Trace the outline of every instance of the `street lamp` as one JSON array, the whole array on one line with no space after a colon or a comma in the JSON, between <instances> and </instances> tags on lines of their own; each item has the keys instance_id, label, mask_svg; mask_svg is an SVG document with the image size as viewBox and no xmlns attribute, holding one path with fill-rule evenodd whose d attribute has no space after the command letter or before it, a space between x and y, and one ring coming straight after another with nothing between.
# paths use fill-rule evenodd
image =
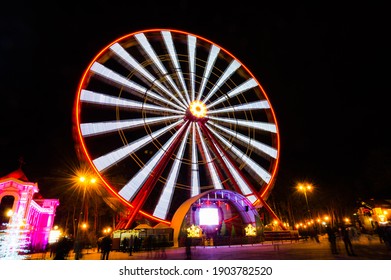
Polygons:
<instances>
[{"instance_id":1,"label":"street lamp","mask_svg":"<svg viewBox=\"0 0 391 280\"><path fill-rule=\"evenodd\" d=\"M95 184L97 179L93 177L89 178L85 176L80 176L79 178L79 182L83 185L83 189L82 204L80 208L80 212L79 219L77 224L76 241L75 239L76 244L75 249L75 259L79 259L81 255L82 246L80 232L80 228L86 229L87 225L87 218L88 220L87 212L86 195L87 187L91 184ZM81 225L81 220L83 220L83 222ZM83 212L84 214L84 219L83 216Z\"/></svg>"},{"instance_id":2,"label":"street lamp","mask_svg":"<svg viewBox=\"0 0 391 280\"><path fill-rule=\"evenodd\" d=\"M96 183L96 178L93 177L89 178L88 178L84 176L80 176L79 179L83 186L83 193L81 209L80 213L80 217L81 219L84 211L84 217L83 222L85 223L88 217L87 218L87 213L86 194L87 187ZM80 219L81 220L80 218L79 223L80 223Z\"/></svg>"},{"instance_id":3,"label":"street lamp","mask_svg":"<svg viewBox=\"0 0 391 280\"><path fill-rule=\"evenodd\" d=\"M304 195L306 202L308 214L310 219L312 220L312 217L311 212L309 206L307 195L307 191L311 191L312 190L312 186L308 184L306 185L300 184L298 187L298 189L299 191L304 193Z\"/></svg>"}]
</instances>

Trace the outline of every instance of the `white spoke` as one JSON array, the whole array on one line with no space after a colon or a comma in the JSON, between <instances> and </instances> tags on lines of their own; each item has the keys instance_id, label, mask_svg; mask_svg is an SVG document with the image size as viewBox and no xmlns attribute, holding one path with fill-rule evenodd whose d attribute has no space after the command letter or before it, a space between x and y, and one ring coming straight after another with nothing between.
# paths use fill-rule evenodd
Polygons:
<instances>
[{"instance_id":1,"label":"white spoke","mask_svg":"<svg viewBox=\"0 0 391 280\"><path fill-rule=\"evenodd\" d=\"M204 156L205 156L205 160L204 160L207 164L208 170L210 174L214 188L217 189L223 189L221 182L216 169L215 165L214 165L208 149L206 144L204 140L200 129L198 123L196 126L200 141L201 141L201 145Z\"/></svg>"},{"instance_id":2,"label":"white spoke","mask_svg":"<svg viewBox=\"0 0 391 280\"><path fill-rule=\"evenodd\" d=\"M80 128L83 136L86 137L99 135L114 132L120 130L133 129L147 125L150 125L162 123L173 120L177 120L182 118L182 116L171 116L167 117L156 117L150 118L129 120L111 121L106 122L84 123L80 124Z\"/></svg>"},{"instance_id":3,"label":"white spoke","mask_svg":"<svg viewBox=\"0 0 391 280\"><path fill-rule=\"evenodd\" d=\"M138 74L139 73L144 77L150 82L155 85L166 94L171 98L176 101L176 103L185 109L186 109L186 106L180 101L163 85L161 83L159 80L146 70L120 45L117 43L111 46L110 49L115 54L128 65L137 70Z\"/></svg>"},{"instance_id":4,"label":"white spoke","mask_svg":"<svg viewBox=\"0 0 391 280\"><path fill-rule=\"evenodd\" d=\"M182 120L168 126L143 137L129 144L107 154L93 160L93 162L96 167L98 171L103 171L115 164L119 162L126 157L144 146L160 136L183 122Z\"/></svg>"},{"instance_id":5,"label":"white spoke","mask_svg":"<svg viewBox=\"0 0 391 280\"><path fill-rule=\"evenodd\" d=\"M220 51L220 48L219 48L214 45L212 45L208 58L205 70L203 76L200 88L197 96L197 100L200 100L204 90L207 82L209 78L213 68L213 66L218 55Z\"/></svg>"},{"instance_id":6,"label":"white spoke","mask_svg":"<svg viewBox=\"0 0 391 280\"><path fill-rule=\"evenodd\" d=\"M275 124L271 123L252 121L242 120L238 119L236 120L225 118L219 118L211 116L209 118L220 122L224 122L230 124L237 125L242 127L251 128L258 130L266 131L269 132L273 133L277 133L277 129Z\"/></svg>"},{"instance_id":7,"label":"white spoke","mask_svg":"<svg viewBox=\"0 0 391 280\"><path fill-rule=\"evenodd\" d=\"M147 103L143 103L127 99L116 97L114 97L100 93L92 91L86 90L82 90L80 95L80 99L82 102L101 105L111 107L117 107L126 108L130 110L145 111L164 113L168 112L181 115L185 113L183 110L181 111L155 105L151 105Z\"/></svg>"},{"instance_id":8,"label":"white spoke","mask_svg":"<svg viewBox=\"0 0 391 280\"><path fill-rule=\"evenodd\" d=\"M198 195L200 192L199 170L198 157L197 151L196 132L195 123L192 123L192 131L191 152L191 195L192 197Z\"/></svg>"},{"instance_id":9,"label":"white spoke","mask_svg":"<svg viewBox=\"0 0 391 280\"><path fill-rule=\"evenodd\" d=\"M238 61L234 60L233 60L223 74L219 79L214 85L212 89L202 101L204 102L202 103L206 103L212 96L221 86L241 65Z\"/></svg>"},{"instance_id":10,"label":"white spoke","mask_svg":"<svg viewBox=\"0 0 391 280\"><path fill-rule=\"evenodd\" d=\"M196 72L195 67L196 61L195 63L196 49L196 37L188 35L188 39L187 43L188 47L189 63L190 86L191 96L191 100L194 101L195 91L195 74Z\"/></svg>"},{"instance_id":11,"label":"white spoke","mask_svg":"<svg viewBox=\"0 0 391 280\"><path fill-rule=\"evenodd\" d=\"M90 71L104 78L113 83L119 87L123 87L128 90L131 94L138 93L138 95L143 97L145 95L150 98L164 103L169 105L180 110L184 109L178 105L173 103L159 95L136 83L131 81L124 77L118 74L101 64L96 62L91 66Z\"/></svg>"},{"instance_id":12,"label":"white spoke","mask_svg":"<svg viewBox=\"0 0 391 280\"><path fill-rule=\"evenodd\" d=\"M161 73L178 95L183 101L185 105L188 105L183 96L180 92L175 83L172 79L165 67L156 54L146 37L143 33L140 33L135 35L136 40L137 39L141 46L148 55L152 60Z\"/></svg>"},{"instance_id":13,"label":"white spoke","mask_svg":"<svg viewBox=\"0 0 391 280\"><path fill-rule=\"evenodd\" d=\"M214 115L224 113L231 113L243 111L257 110L264 109L268 109L270 108L269 103L265 100L263 101L257 101L250 103L243 104L237 105L232 106L214 110L208 110L208 115Z\"/></svg>"},{"instance_id":14,"label":"white spoke","mask_svg":"<svg viewBox=\"0 0 391 280\"><path fill-rule=\"evenodd\" d=\"M185 126L182 126L177 132L173 134L171 138L165 143L163 147L159 149L157 153L146 163L142 169L140 169L136 175L118 192L125 200L132 201L137 192L138 192L148 178L150 177L157 165L165 155L166 152L173 143L175 139L181 132Z\"/></svg>"},{"instance_id":15,"label":"white spoke","mask_svg":"<svg viewBox=\"0 0 391 280\"><path fill-rule=\"evenodd\" d=\"M251 189L246 182L242 177L237 170L232 164L230 160L228 160L224 153L221 151L217 145L215 145L220 155L230 172L234 178L235 182L236 182L240 189L242 194L246 196L253 204L257 199L253 194L252 190Z\"/></svg>"},{"instance_id":16,"label":"white spoke","mask_svg":"<svg viewBox=\"0 0 391 280\"><path fill-rule=\"evenodd\" d=\"M179 63L177 55L174 44L172 39L171 32L167 31L162 31L162 35L166 46L170 55L171 59L172 62L177 73L177 75L181 85L187 101L189 103L191 102L189 98L189 94L188 94L186 85L184 79L180 64Z\"/></svg>"},{"instance_id":17,"label":"white spoke","mask_svg":"<svg viewBox=\"0 0 391 280\"><path fill-rule=\"evenodd\" d=\"M210 127L209 126L209 130L230 150L237 156L238 160L239 160L245 163L250 169L254 171L256 175L260 177L264 182L269 183L271 179L271 174L269 173L262 167L257 163L236 147L226 139L220 135Z\"/></svg>"},{"instance_id":18,"label":"white spoke","mask_svg":"<svg viewBox=\"0 0 391 280\"><path fill-rule=\"evenodd\" d=\"M185 147L190 129L189 125L180 145L177 156L174 162L164 186L163 191L160 196L159 200L153 214L155 216L162 219L166 219L167 214L172 201L175 186L179 173L180 168L184 154Z\"/></svg>"},{"instance_id":19,"label":"white spoke","mask_svg":"<svg viewBox=\"0 0 391 280\"><path fill-rule=\"evenodd\" d=\"M230 91L225 95L222 96L213 102L207 105L207 107L208 109L227 100L240 94L248 90L258 86L257 82L252 78L239 85Z\"/></svg>"},{"instance_id":20,"label":"white spoke","mask_svg":"<svg viewBox=\"0 0 391 280\"><path fill-rule=\"evenodd\" d=\"M232 130L226 128L215 123L211 121L208 123L210 124L224 132L229 135L232 136L235 141L238 140L243 142L249 146L256 148L259 152L263 153L275 159L277 158L277 150L272 147L269 146L249 137ZM207 125L209 128L208 124Z\"/></svg>"}]
</instances>

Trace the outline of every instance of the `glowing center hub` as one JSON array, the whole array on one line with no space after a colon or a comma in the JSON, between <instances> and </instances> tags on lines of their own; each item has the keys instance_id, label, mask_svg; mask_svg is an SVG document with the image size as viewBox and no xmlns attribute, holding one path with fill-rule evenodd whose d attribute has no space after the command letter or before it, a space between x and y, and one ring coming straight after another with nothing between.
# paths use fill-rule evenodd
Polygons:
<instances>
[{"instance_id":1,"label":"glowing center hub","mask_svg":"<svg viewBox=\"0 0 391 280\"><path fill-rule=\"evenodd\" d=\"M207 111L206 107L204 103L198 100L194 100L196 101L191 102L189 108L190 111L193 116L197 118L203 118L206 116L207 112Z\"/></svg>"}]
</instances>

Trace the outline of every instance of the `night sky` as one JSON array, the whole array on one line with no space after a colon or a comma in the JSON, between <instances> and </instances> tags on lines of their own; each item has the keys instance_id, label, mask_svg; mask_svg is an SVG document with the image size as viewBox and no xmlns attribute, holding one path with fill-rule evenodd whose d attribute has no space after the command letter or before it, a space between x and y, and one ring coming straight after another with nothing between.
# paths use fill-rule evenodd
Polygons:
<instances>
[{"instance_id":1,"label":"night sky","mask_svg":"<svg viewBox=\"0 0 391 280\"><path fill-rule=\"evenodd\" d=\"M272 1L248 1L229 4L225 1L187 1L95 1L73 4L69 1L42 4L14 2L0 12L0 88L1 98L0 123L0 177L17 168L21 156L24 160L23 169L30 180L38 183L43 195L52 187L46 179L64 167L64 162L75 157L72 129L72 110L78 84L84 71L98 52L121 36L149 28L173 28L202 36L223 47L239 59L255 76L267 93L276 114L281 138L280 166L275 187L275 194L289 194L297 182L307 180L323 192L335 192L336 196L359 197L390 197L391 163L389 101L389 17L385 4L367 3L342 6L315 4L279 4Z\"/></svg>"}]
</instances>

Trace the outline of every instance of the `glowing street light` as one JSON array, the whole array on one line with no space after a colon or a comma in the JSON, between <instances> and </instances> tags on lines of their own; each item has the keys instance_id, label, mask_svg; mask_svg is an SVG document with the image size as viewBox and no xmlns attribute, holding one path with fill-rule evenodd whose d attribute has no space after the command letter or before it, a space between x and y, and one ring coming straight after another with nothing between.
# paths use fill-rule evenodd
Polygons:
<instances>
[{"instance_id":1,"label":"glowing street light","mask_svg":"<svg viewBox=\"0 0 391 280\"><path fill-rule=\"evenodd\" d=\"M80 228L85 231L87 228L87 221L88 217L87 214L86 195L87 187L96 183L96 178L92 177L80 176L78 179L80 183L81 183L83 187L83 191L82 204L80 208L80 212L77 229L76 235L77 249L78 250L75 255L75 259L79 259L81 255L81 243ZM83 222L81 225L81 220L83 220ZM83 217L83 212L84 214L84 220Z\"/></svg>"},{"instance_id":2,"label":"glowing street light","mask_svg":"<svg viewBox=\"0 0 391 280\"><path fill-rule=\"evenodd\" d=\"M307 184L308 185L299 184L297 188L298 188L299 191L304 193L304 196L306 201L307 209L309 216L310 219L312 219L311 211L310 211L307 195L307 191L311 192L313 187L311 185Z\"/></svg>"},{"instance_id":3,"label":"glowing street light","mask_svg":"<svg viewBox=\"0 0 391 280\"><path fill-rule=\"evenodd\" d=\"M111 227L108 227L103 229L103 234L105 235L110 234L111 230Z\"/></svg>"},{"instance_id":4,"label":"glowing street light","mask_svg":"<svg viewBox=\"0 0 391 280\"><path fill-rule=\"evenodd\" d=\"M84 210L84 217L83 222L86 222L87 217L86 212L87 214L86 207L86 195L87 187L96 183L96 178L94 177L79 176L79 182L82 184L83 188L83 194L81 210L80 215L80 219L82 216ZM80 223L80 220L79 221Z\"/></svg>"}]
</instances>

